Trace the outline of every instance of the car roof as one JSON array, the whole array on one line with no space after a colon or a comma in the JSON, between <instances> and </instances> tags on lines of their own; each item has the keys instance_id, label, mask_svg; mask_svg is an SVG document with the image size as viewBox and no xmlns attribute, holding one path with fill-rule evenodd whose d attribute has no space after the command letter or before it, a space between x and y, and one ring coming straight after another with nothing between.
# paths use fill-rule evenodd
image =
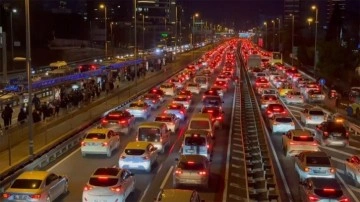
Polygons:
<instances>
[{"instance_id":1,"label":"car roof","mask_svg":"<svg viewBox=\"0 0 360 202\"><path fill-rule=\"evenodd\" d=\"M311 136L312 138L312 132L310 130L304 129L293 129L295 130L291 130L292 134L295 136L303 136L307 135L305 136Z\"/></svg>"},{"instance_id":2,"label":"car roof","mask_svg":"<svg viewBox=\"0 0 360 202\"><path fill-rule=\"evenodd\" d=\"M145 127L156 127L161 128L164 124L165 126L165 124L161 122L157 122L153 121L152 122L148 121L149 122L145 122L139 123L138 128Z\"/></svg>"},{"instance_id":3,"label":"car roof","mask_svg":"<svg viewBox=\"0 0 360 202\"><path fill-rule=\"evenodd\" d=\"M116 176L120 173L122 169L121 168L113 167L100 167L102 168L97 168L92 175L93 176L98 176L100 175L105 176L103 175L108 176Z\"/></svg>"},{"instance_id":4,"label":"car roof","mask_svg":"<svg viewBox=\"0 0 360 202\"><path fill-rule=\"evenodd\" d=\"M210 132L205 130L201 130L197 129L199 130L193 129L189 130L186 130L185 134L183 135L186 136L188 135L189 136L193 134L206 135L210 134L208 133Z\"/></svg>"},{"instance_id":5,"label":"car roof","mask_svg":"<svg viewBox=\"0 0 360 202\"><path fill-rule=\"evenodd\" d=\"M105 128L98 126L97 127L90 129L87 134L94 133L106 134L110 131L109 130L108 128Z\"/></svg>"},{"instance_id":6,"label":"car roof","mask_svg":"<svg viewBox=\"0 0 360 202\"><path fill-rule=\"evenodd\" d=\"M301 152L303 153L307 156L318 157L329 157L325 152L319 151L304 151L306 152Z\"/></svg>"},{"instance_id":7,"label":"car roof","mask_svg":"<svg viewBox=\"0 0 360 202\"><path fill-rule=\"evenodd\" d=\"M197 114L192 114L194 115L190 118L193 119L207 119L211 118L209 114L207 113L195 113Z\"/></svg>"},{"instance_id":8,"label":"car roof","mask_svg":"<svg viewBox=\"0 0 360 202\"><path fill-rule=\"evenodd\" d=\"M312 182L314 187L314 188L319 189L327 188L331 188L339 190L341 190L341 187L337 180L334 178L309 178L308 180Z\"/></svg>"},{"instance_id":9,"label":"car roof","mask_svg":"<svg viewBox=\"0 0 360 202\"><path fill-rule=\"evenodd\" d=\"M16 178L18 179L33 179L42 180L46 179L46 178L50 173L46 171L25 171Z\"/></svg>"},{"instance_id":10,"label":"car roof","mask_svg":"<svg viewBox=\"0 0 360 202\"><path fill-rule=\"evenodd\" d=\"M179 189L165 189L163 190L162 191L161 197L161 202L174 202L178 201L185 202L189 201L190 202L191 197L195 191L191 190Z\"/></svg>"},{"instance_id":11,"label":"car roof","mask_svg":"<svg viewBox=\"0 0 360 202\"><path fill-rule=\"evenodd\" d=\"M194 154L196 155L181 155L179 159L179 162L190 161L198 162L202 162L208 159L206 158L208 157L202 156L204 155L200 155Z\"/></svg>"},{"instance_id":12,"label":"car roof","mask_svg":"<svg viewBox=\"0 0 360 202\"><path fill-rule=\"evenodd\" d=\"M144 141L132 141L134 142L130 142L126 145L125 149L143 149L145 150L151 143Z\"/></svg>"},{"instance_id":13,"label":"car roof","mask_svg":"<svg viewBox=\"0 0 360 202\"><path fill-rule=\"evenodd\" d=\"M292 116L288 114L274 114L273 118L275 119L278 118L289 118L293 120Z\"/></svg>"}]
</instances>

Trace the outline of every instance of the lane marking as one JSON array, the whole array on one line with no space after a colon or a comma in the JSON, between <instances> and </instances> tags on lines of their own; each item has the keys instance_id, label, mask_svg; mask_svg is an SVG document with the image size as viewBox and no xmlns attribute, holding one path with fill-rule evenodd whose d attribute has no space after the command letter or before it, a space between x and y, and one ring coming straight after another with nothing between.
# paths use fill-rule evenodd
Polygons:
<instances>
[{"instance_id":1,"label":"lane marking","mask_svg":"<svg viewBox=\"0 0 360 202\"><path fill-rule=\"evenodd\" d=\"M80 147L68 155L64 157L61 161L59 161L48 169L47 170L47 171L51 171L64 162L74 155L76 153L81 150L81 147Z\"/></svg>"},{"instance_id":2,"label":"lane marking","mask_svg":"<svg viewBox=\"0 0 360 202\"><path fill-rule=\"evenodd\" d=\"M144 191L143 193L142 191L142 196L140 200L142 202L146 194L146 193L150 187L151 183L148 183L148 184L145 190Z\"/></svg>"},{"instance_id":3,"label":"lane marking","mask_svg":"<svg viewBox=\"0 0 360 202\"><path fill-rule=\"evenodd\" d=\"M171 166L166 175L164 179L161 184L160 189L163 189L165 187L166 181L167 183L169 176L170 178L170 175L172 172L174 168L174 166Z\"/></svg>"},{"instance_id":4,"label":"lane marking","mask_svg":"<svg viewBox=\"0 0 360 202\"><path fill-rule=\"evenodd\" d=\"M321 146L319 145L320 148L332 151L333 152L342 154L348 156L350 156L355 155L347 152L346 152L336 149L329 147ZM331 158L333 158L332 156Z\"/></svg>"},{"instance_id":5,"label":"lane marking","mask_svg":"<svg viewBox=\"0 0 360 202\"><path fill-rule=\"evenodd\" d=\"M340 181L343 185L354 200L356 202L360 202L358 198L356 196L352 190L349 186L344 180L337 172L336 175Z\"/></svg>"}]
</instances>

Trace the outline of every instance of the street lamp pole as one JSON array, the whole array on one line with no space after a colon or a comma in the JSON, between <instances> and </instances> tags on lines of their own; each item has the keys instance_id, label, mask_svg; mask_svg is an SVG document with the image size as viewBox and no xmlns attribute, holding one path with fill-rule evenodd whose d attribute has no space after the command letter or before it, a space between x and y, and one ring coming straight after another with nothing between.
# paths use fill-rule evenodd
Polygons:
<instances>
[{"instance_id":1,"label":"street lamp pole","mask_svg":"<svg viewBox=\"0 0 360 202\"><path fill-rule=\"evenodd\" d=\"M294 47L294 22L295 16L292 14L290 14L292 18L292 29L291 34L292 32L291 36L292 34L291 41L291 51L292 55L291 59L292 67L293 65L294 55L293 51Z\"/></svg>"},{"instance_id":2,"label":"street lamp pole","mask_svg":"<svg viewBox=\"0 0 360 202\"><path fill-rule=\"evenodd\" d=\"M144 25L145 17L143 13L142 16L142 41L143 47L142 45L143 52L144 54L145 46L145 35L144 37L145 29Z\"/></svg>"},{"instance_id":3,"label":"street lamp pole","mask_svg":"<svg viewBox=\"0 0 360 202\"><path fill-rule=\"evenodd\" d=\"M175 9L175 45L174 43L175 48L175 52L177 51L177 47L178 33L178 6L176 6Z\"/></svg>"},{"instance_id":4,"label":"street lamp pole","mask_svg":"<svg viewBox=\"0 0 360 202\"><path fill-rule=\"evenodd\" d=\"M100 8L103 8L104 10L104 15L105 21L104 19L105 23L105 37L104 35L105 43L105 57L107 57L108 48L107 41L107 6L103 4L102 5L101 3Z\"/></svg>"},{"instance_id":5,"label":"street lamp pole","mask_svg":"<svg viewBox=\"0 0 360 202\"><path fill-rule=\"evenodd\" d=\"M271 21L273 25L273 41L272 50L274 53L275 47L275 21L273 20Z\"/></svg>"},{"instance_id":6,"label":"street lamp pole","mask_svg":"<svg viewBox=\"0 0 360 202\"><path fill-rule=\"evenodd\" d=\"M134 54L135 60L137 60L138 56L137 43L137 0L134 0ZM137 65L136 61L134 67L135 69L135 79L136 89L137 87L137 82L138 78L137 74L138 74L137 69Z\"/></svg>"},{"instance_id":7,"label":"street lamp pole","mask_svg":"<svg viewBox=\"0 0 360 202\"><path fill-rule=\"evenodd\" d=\"M12 9L10 13L10 23L11 39L11 57L13 60L14 56L14 42L13 27L13 13L17 13L17 9Z\"/></svg>"},{"instance_id":8,"label":"street lamp pole","mask_svg":"<svg viewBox=\"0 0 360 202\"><path fill-rule=\"evenodd\" d=\"M267 34L268 36L267 22L262 23L265 25L265 31L266 29L265 38L265 48L268 49L267 46L268 42L268 38Z\"/></svg>"},{"instance_id":9,"label":"street lamp pole","mask_svg":"<svg viewBox=\"0 0 360 202\"><path fill-rule=\"evenodd\" d=\"M316 77L316 73L317 57L317 38L318 32L317 34L318 30L318 8L316 6L312 6L312 10L315 10L315 35L314 50L314 77Z\"/></svg>"},{"instance_id":10,"label":"street lamp pole","mask_svg":"<svg viewBox=\"0 0 360 202\"><path fill-rule=\"evenodd\" d=\"M31 51L30 44L31 46L30 39L30 7L29 0L25 0L25 5L26 35L26 68L27 72L28 88L28 97L29 95L28 104L28 126L29 132L28 130L29 136L28 134L29 142L29 154L31 159L33 159L34 155L34 148L33 131L33 127L32 106L32 89L31 68Z\"/></svg>"}]
</instances>

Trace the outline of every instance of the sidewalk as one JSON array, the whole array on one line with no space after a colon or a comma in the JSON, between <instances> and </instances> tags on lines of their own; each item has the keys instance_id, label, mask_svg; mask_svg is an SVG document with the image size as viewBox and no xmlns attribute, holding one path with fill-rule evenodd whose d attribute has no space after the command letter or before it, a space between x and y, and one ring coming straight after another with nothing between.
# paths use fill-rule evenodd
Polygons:
<instances>
[{"instance_id":1,"label":"sidewalk","mask_svg":"<svg viewBox=\"0 0 360 202\"><path fill-rule=\"evenodd\" d=\"M34 134L33 138L34 142L34 154L38 154L48 149L53 145L66 137L88 125L95 119L102 116L101 115L105 112L117 106L125 100L141 91L149 88L159 82L167 78L177 71L181 69L192 60L191 54L186 53L182 56L188 56L177 60L176 62L167 64L167 71L165 72L160 71L156 72L148 72L145 78L141 78L136 82L127 82L127 84L123 85L109 93L106 97L104 92L102 96L91 103L80 108L63 114L62 116L52 118L44 122L34 124ZM21 165L21 163L28 160L29 154L29 143L27 139L28 135L28 128L25 124L24 126L9 129L9 135L6 134L0 137L0 142L1 148L8 148L0 152L0 171L1 175L5 174L15 167ZM196 57L198 57L205 49L196 51Z\"/></svg>"}]
</instances>

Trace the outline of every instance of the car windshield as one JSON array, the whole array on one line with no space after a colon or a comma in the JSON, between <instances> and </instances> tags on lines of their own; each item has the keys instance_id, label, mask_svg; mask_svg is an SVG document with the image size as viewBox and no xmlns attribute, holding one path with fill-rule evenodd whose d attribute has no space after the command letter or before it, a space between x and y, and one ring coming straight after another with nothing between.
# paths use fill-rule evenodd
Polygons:
<instances>
[{"instance_id":1,"label":"car windshield","mask_svg":"<svg viewBox=\"0 0 360 202\"><path fill-rule=\"evenodd\" d=\"M122 112L118 112L120 113L111 113L106 116L106 120L117 120L126 116L126 114Z\"/></svg>"},{"instance_id":2,"label":"car windshield","mask_svg":"<svg viewBox=\"0 0 360 202\"><path fill-rule=\"evenodd\" d=\"M199 85L192 83L187 85L190 87L197 87Z\"/></svg>"},{"instance_id":3,"label":"car windshield","mask_svg":"<svg viewBox=\"0 0 360 202\"><path fill-rule=\"evenodd\" d=\"M174 87L170 84L163 84L162 83L161 88L171 88Z\"/></svg>"},{"instance_id":4,"label":"car windshield","mask_svg":"<svg viewBox=\"0 0 360 202\"><path fill-rule=\"evenodd\" d=\"M171 117L157 117L156 116L155 121L164 122L172 122L172 121Z\"/></svg>"},{"instance_id":5,"label":"car windshield","mask_svg":"<svg viewBox=\"0 0 360 202\"><path fill-rule=\"evenodd\" d=\"M113 186L117 184L118 182L118 178L114 178L102 176L98 177L91 177L89 181L89 184L93 186L106 187Z\"/></svg>"},{"instance_id":6,"label":"car windshield","mask_svg":"<svg viewBox=\"0 0 360 202\"><path fill-rule=\"evenodd\" d=\"M205 77L196 77L195 80L196 82L201 83L206 83L207 82L207 78Z\"/></svg>"},{"instance_id":7,"label":"car windshield","mask_svg":"<svg viewBox=\"0 0 360 202\"><path fill-rule=\"evenodd\" d=\"M313 142L314 141L313 137L309 136L293 136L293 141L309 142Z\"/></svg>"},{"instance_id":8,"label":"car windshield","mask_svg":"<svg viewBox=\"0 0 360 202\"><path fill-rule=\"evenodd\" d=\"M203 120L192 120L190 123L190 128L193 129L210 129L210 125L209 121Z\"/></svg>"},{"instance_id":9,"label":"car windshield","mask_svg":"<svg viewBox=\"0 0 360 202\"><path fill-rule=\"evenodd\" d=\"M333 123L335 124L329 124L328 128L329 132L332 132L345 133L346 131L345 127L341 124L337 124Z\"/></svg>"},{"instance_id":10,"label":"car windshield","mask_svg":"<svg viewBox=\"0 0 360 202\"><path fill-rule=\"evenodd\" d=\"M324 115L323 111L316 110L313 110L309 111L310 116L311 115L322 116Z\"/></svg>"},{"instance_id":11,"label":"car windshield","mask_svg":"<svg viewBox=\"0 0 360 202\"><path fill-rule=\"evenodd\" d=\"M197 163L190 161L188 162L180 162L178 166L178 168L185 170L203 170L205 168L203 164L201 163Z\"/></svg>"},{"instance_id":12,"label":"car windshield","mask_svg":"<svg viewBox=\"0 0 360 202\"><path fill-rule=\"evenodd\" d=\"M86 139L105 139L106 137L106 135L102 133L89 133L88 135L87 133Z\"/></svg>"},{"instance_id":13,"label":"car windshield","mask_svg":"<svg viewBox=\"0 0 360 202\"><path fill-rule=\"evenodd\" d=\"M141 103L132 103L128 106L131 108L133 107L137 107L141 108L145 106L145 104Z\"/></svg>"},{"instance_id":14,"label":"car windshield","mask_svg":"<svg viewBox=\"0 0 360 202\"><path fill-rule=\"evenodd\" d=\"M185 145L188 146L204 146L206 145L206 141L204 137L196 136L187 136L189 137L185 137Z\"/></svg>"},{"instance_id":15,"label":"car windshield","mask_svg":"<svg viewBox=\"0 0 360 202\"><path fill-rule=\"evenodd\" d=\"M11 186L11 188L18 189L39 189L40 186L42 182L42 180L30 179L19 179L15 180Z\"/></svg>"},{"instance_id":16,"label":"car windshield","mask_svg":"<svg viewBox=\"0 0 360 202\"><path fill-rule=\"evenodd\" d=\"M316 189L315 188L314 193L317 195L324 198L333 199L337 199L342 196L343 196L343 194L342 190L338 189L333 189L329 188L327 189Z\"/></svg>"},{"instance_id":17,"label":"car windshield","mask_svg":"<svg viewBox=\"0 0 360 202\"><path fill-rule=\"evenodd\" d=\"M275 119L276 122L285 123L289 123L293 122L292 118L286 117L279 117Z\"/></svg>"},{"instance_id":18,"label":"car windshield","mask_svg":"<svg viewBox=\"0 0 360 202\"><path fill-rule=\"evenodd\" d=\"M320 157L312 156L308 156L306 159L306 164L311 165L329 165L330 167L330 161L328 157Z\"/></svg>"},{"instance_id":19,"label":"car windshield","mask_svg":"<svg viewBox=\"0 0 360 202\"><path fill-rule=\"evenodd\" d=\"M159 141L160 139L160 129L156 128L152 128L142 127L138 129L138 141L151 141L149 142L155 141Z\"/></svg>"},{"instance_id":20,"label":"car windshield","mask_svg":"<svg viewBox=\"0 0 360 202\"><path fill-rule=\"evenodd\" d=\"M145 152L145 150L141 149L125 149L125 153L128 155L143 155Z\"/></svg>"},{"instance_id":21,"label":"car windshield","mask_svg":"<svg viewBox=\"0 0 360 202\"><path fill-rule=\"evenodd\" d=\"M175 100L173 101L181 101L181 102L189 100L185 97L177 97L173 99Z\"/></svg>"}]
</instances>

